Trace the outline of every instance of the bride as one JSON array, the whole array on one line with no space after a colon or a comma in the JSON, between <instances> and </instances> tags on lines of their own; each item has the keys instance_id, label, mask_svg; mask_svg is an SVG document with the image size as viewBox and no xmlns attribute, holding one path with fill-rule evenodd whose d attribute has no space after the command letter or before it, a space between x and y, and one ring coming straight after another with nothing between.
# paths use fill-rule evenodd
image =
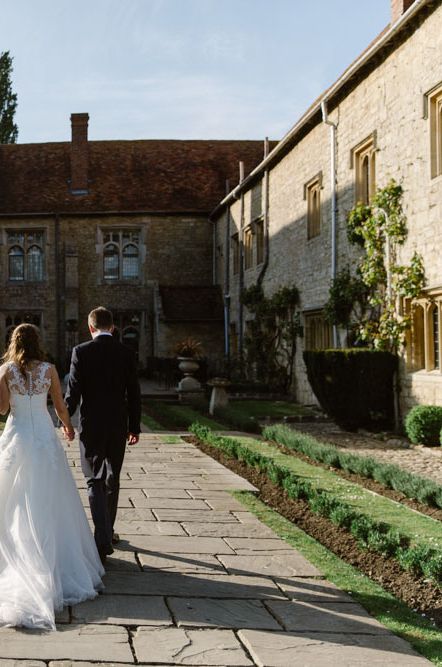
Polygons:
<instances>
[{"instance_id":1,"label":"bride","mask_svg":"<svg viewBox=\"0 0 442 667\"><path fill-rule=\"evenodd\" d=\"M37 327L30 324L21 324L14 330L0 369L0 411L3 415L11 408L3 433L0 439L0 625L55 629L55 612L63 607L94 598L102 587L101 581L104 571L64 452L47 409L47 395L50 391L55 410L63 425L66 438L72 441L74 432L63 398L57 371L53 365L45 362Z\"/></svg>"}]
</instances>

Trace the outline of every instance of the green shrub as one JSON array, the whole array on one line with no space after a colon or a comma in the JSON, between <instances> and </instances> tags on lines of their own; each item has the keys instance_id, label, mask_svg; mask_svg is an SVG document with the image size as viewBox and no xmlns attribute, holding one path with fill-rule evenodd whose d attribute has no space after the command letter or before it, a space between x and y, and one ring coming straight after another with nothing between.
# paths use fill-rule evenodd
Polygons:
<instances>
[{"instance_id":1,"label":"green shrub","mask_svg":"<svg viewBox=\"0 0 442 667\"><path fill-rule=\"evenodd\" d=\"M440 434L442 426L442 407L430 405L419 405L411 409L408 413L405 420L405 428L407 435L412 443L430 446L438 445L440 441Z\"/></svg>"},{"instance_id":2,"label":"green shrub","mask_svg":"<svg viewBox=\"0 0 442 667\"><path fill-rule=\"evenodd\" d=\"M274 441L301 453L318 462L372 479L405 495L429 506L442 508L442 487L435 482L421 477L391 464L387 464L372 458L342 451L334 445L320 442L311 436L293 429L286 425L277 424L265 427L263 434L266 439Z\"/></svg>"},{"instance_id":3,"label":"green shrub","mask_svg":"<svg viewBox=\"0 0 442 667\"><path fill-rule=\"evenodd\" d=\"M397 357L389 352L364 349L346 349L342 350L326 350L304 351L303 355L310 384L323 410L342 427L353 430L362 427L378 430L391 428L394 424L394 404L393 379L397 366Z\"/></svg>"}]
</instances>

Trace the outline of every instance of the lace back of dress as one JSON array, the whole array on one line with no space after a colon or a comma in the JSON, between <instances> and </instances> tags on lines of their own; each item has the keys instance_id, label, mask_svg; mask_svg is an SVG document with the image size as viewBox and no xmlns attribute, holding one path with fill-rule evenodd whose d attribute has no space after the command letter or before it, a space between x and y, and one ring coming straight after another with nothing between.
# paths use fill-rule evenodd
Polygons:
<instances>
[{"instance_id":1,"label":"lace back of dress","mask_svg":"<svg viewBox=\"0 0 442 667\"><path fill-rule=\"evenodd\" d=\"M37 394L47 393L51 384L51 365L46 362L39 362L31 369L26 372L26 379L17 364L11 361L7 373L7 379L10 392L14 394L27 395L31 396Z\"/></svg>"}]
</instances>

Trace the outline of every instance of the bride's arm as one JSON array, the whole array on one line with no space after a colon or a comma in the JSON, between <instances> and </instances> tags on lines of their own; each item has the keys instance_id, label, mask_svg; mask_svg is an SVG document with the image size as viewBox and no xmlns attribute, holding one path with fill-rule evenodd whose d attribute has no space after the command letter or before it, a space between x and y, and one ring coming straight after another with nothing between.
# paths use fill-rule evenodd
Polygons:
<instances>
[{"instance_id":1,"label":"bride's arm","mask_svg":"<svg viewBox=\"0 0 442 667\"><path fill-rule=\"evenodd\" d=\"M8 412L10 405L10 398L9 391L6 379L7 365L3 364L0 368L0 414L4 415Z\"/></svg>"},{"instance_id":2,"label":"bride's arm","mask_svg":"<svg viewBox=\"0 0 442 667\"><path fill-rule=\"evenodd\" d=\"M69 414L68 409L64 401L59 377L55 366L51 366L51 383L50 392L56 413L63 424L65 434L68 440L73 440L74 436L74 431Z\"/></svg>"}]
</instances>

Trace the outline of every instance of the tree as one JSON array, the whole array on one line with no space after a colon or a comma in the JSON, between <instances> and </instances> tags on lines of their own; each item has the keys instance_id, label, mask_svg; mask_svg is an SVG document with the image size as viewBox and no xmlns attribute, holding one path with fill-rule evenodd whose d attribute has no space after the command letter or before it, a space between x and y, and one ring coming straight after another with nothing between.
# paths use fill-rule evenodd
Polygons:
<instances>
[{"instance_id":1,"label":"tree","mask_svg":"<svg viewBox=\"0 0 442 667\"><path fill-rule=\"evenodd\" d=\"M18 132L17 126L14 122L14 117L17 105L17 95L12 92L11 78L12 68L12 59L8 51L0 53L0 144L16 143Z\"/></svg>"}]
</instances>

